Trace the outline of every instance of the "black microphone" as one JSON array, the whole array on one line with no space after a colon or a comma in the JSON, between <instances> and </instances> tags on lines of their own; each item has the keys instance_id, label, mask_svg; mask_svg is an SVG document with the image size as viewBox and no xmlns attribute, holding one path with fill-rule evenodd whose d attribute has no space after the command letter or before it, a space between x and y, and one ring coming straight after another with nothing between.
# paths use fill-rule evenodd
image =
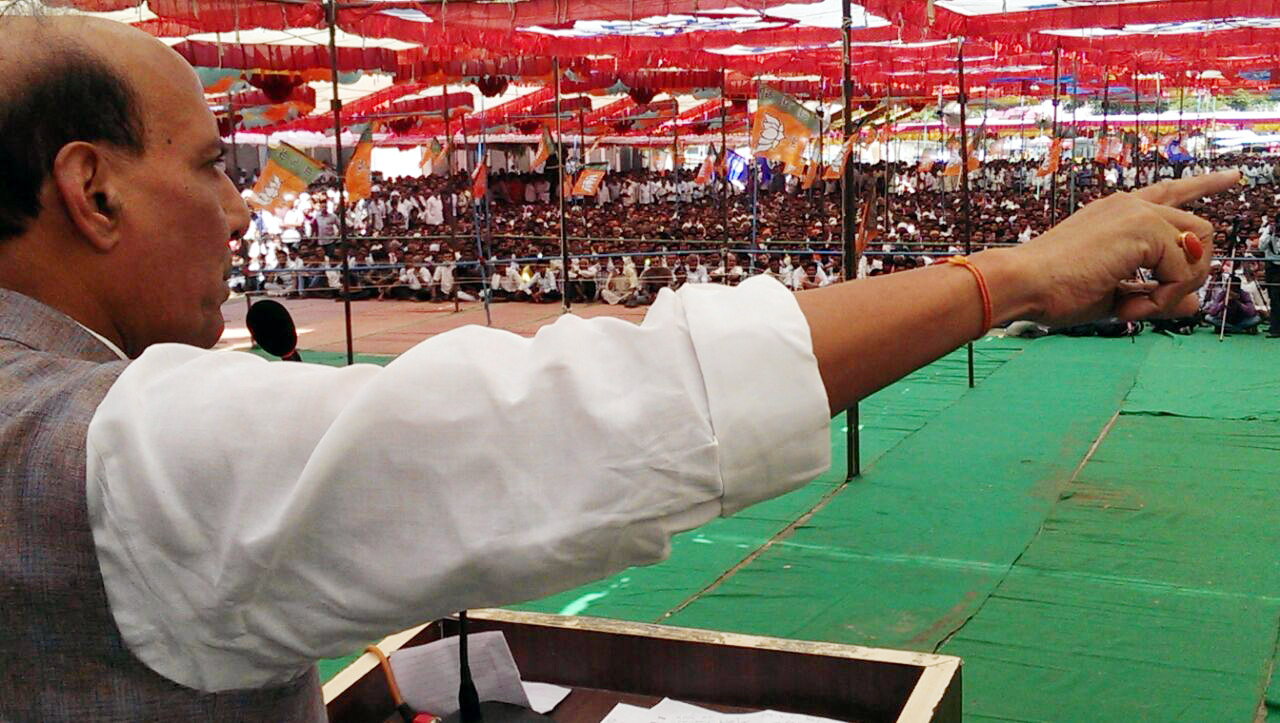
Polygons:
<instances>
[{"instance_id":1,"label":"black microphone","mask_svg":"<svg viewBox=\"0 0 1280 723\"><path fill-rule=\"evenodd\" d=\"M459 710L440 719L440 723L555 723L551 717L536 712L529 708L497 701L480 701L473 680L468 658L468 635L466 610L458 613L459 631L459 669L460 677L459 700Z\"/></svg>"},{"instance_id":2,"label":"black microphone","mask_svg":"<svg viewBox=\"0 0 1280 723\"><path fill-rule=\"evenodd\" d=\"M286 361L301 361L301 357L297 351L297 336L296 327L287 309L275 300L263 299L251 305L246 315L246 324L254 342L265 351Z\"/></svg>"}]
</instances>

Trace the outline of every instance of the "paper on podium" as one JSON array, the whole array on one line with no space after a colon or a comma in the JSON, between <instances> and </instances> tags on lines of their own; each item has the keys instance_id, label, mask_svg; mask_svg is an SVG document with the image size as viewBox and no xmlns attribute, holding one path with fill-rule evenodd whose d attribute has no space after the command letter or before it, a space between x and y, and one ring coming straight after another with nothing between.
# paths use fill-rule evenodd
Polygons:
<instances>
[{"instance_id":1,"label":"paper on podium","mask_svg":"<svg viewBox=\"0 0 1280 723\"><path fill-rule=\"evenodd\" d=\"M838 723L832 719L768 710L744 714L728 714L669 699L665 699L651 708L644 708L626 704L618 704L601 723Z\"/></svg>"},{"instance_id":2,"label":"paper on podium","mask_svg":"<svg viewBox=\"0 0 1280 723\"><path fill-rule=\"evenodd\" d=\"M572 692L570 688L545 683L525 681L523 686L530 702L530 706L535 712L543 714L550 712Z\"/></svg>"},{"instance_id":3,"label":"paper on podium","mask_svg":"<svg viewBox=\"0 0 1280 723\"><path fill-rule=\"evenodd\" d=\"M443 716L456 712L459 708L458 693L460 683L458 639L455 635L425 645L397 650L389 656L391 667L405 702L417 711ZM528 707L529 702L513 657L501 631L489 631L468 635L468 656L474 684L481 701L496 701Z\"/></svg>"}]
</instances>

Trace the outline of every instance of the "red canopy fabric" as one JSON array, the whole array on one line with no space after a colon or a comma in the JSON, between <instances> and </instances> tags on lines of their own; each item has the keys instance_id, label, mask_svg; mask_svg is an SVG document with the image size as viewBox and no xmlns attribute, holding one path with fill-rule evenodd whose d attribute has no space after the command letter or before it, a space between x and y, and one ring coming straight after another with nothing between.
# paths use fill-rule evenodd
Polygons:
<instances>
[{"instance_id":1,"label":"red canopy fabric","mask_svg":"<svg viewBox=\"0 0 1280 723\"><path fill-rule=\"evenodd\" d=\"M594 129L634 133L691 128L718 119L719 100L710 101L673 120L674 110L660 119L652 104L635 103L662 93L686 94L718 88L725 76L725 99L754 99L761 75L773 75L768 84L802 100L839 98L842 69L839 29L832 22L807 22L803 14L781 8L793 0L525 0L516 3L458 2L437 4L394 0L339 7L338 27L356 36L397 40L419 46L406 50L341 47L335 55L339 71L392 74L396 89L362 105L348 104L347 118L386 115L397 99L426 87L462 82L549 84L541 90L471 117L457 127L469 134L550 114L551 76L556 59L565 73L560 82L565 95L631 93L635 96L592 111L584 98L565 100ZM1047 7L1003 13L1000 0L865 0L857 10L850 63L857 99L892 97L928 100L956 94L957 43L952 38L963 37L969 94L1046 95L1053 92L1053 51L1059 52L1061 74L1072 74L1072 93L1092 93L1108 84L1146 95L1179 87L1265 90L1280 86L1280 0L1159 0L1080 2L1045 0ZM239 29L313 29L325 26L327 5L321 0L148 0L148 8L159 17L136 25L159 37L172 38ZM173 47L194 65L259 73L328 73L331 60L323 45L256 44L186 39ZM98 12L136 7L141 0L64 0L76 8ZM406 118L435 112L429 97L401 103ZM304 118L277 126L281 129L325 129L328 120ZM444 131L439 121L418 118L413 133ZM1205 69L1220 73L1211 80L1199 74Z\"/></svg>"}]
</instances>

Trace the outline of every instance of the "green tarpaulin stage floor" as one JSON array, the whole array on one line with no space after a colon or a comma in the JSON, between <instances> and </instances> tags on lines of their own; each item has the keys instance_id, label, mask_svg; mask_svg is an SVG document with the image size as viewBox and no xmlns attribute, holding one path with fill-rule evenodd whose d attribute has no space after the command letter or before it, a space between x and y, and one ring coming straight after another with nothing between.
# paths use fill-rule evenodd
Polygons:
<instances>
[{"instance_id":1,"label":"green tarpaulin stage floor","mask_svg":"<svg viewBox=\"0 0 1280 723\"><path fill-rule=\"evenodd\" d=\"M964 658L965 719L1035 721L1280 721L1280 674L1268 691L1280 619L1280 343L1253 336L1218 340L1204 332L1191 337L1143 336L1130 340L1049 338L1031 342L989 339L976 344L978 388L967 389L963 351L947 357L872 397L862 405L863 476L844 486L844 417L831 425L836 468L804 489L677 537L669 561L519 607L526 610L588 615L775 636L947 653ZM346 661L326 661L321 672L330 675Z\"/></svg>"}]
</instances>

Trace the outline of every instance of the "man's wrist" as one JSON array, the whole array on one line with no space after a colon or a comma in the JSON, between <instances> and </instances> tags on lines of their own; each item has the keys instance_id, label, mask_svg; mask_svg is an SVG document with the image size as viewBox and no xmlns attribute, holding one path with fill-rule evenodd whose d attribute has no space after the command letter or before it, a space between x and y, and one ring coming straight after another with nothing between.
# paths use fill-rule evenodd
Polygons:
<instances>
[{"instance_id":1,"label":"man's wrist","mask_svg":"<svg viewBox=\"0 0 1280 723\"><path fill-rule=\"evenodd\" d=\"M1017 320L1036 320L1043 315L1044 304L1043 275L1030 265L1029 256L1020 248L994 248L974 254L971 259L985 277L991 298L993 322L998 325Z\"/></svg>"}]
</instances>

